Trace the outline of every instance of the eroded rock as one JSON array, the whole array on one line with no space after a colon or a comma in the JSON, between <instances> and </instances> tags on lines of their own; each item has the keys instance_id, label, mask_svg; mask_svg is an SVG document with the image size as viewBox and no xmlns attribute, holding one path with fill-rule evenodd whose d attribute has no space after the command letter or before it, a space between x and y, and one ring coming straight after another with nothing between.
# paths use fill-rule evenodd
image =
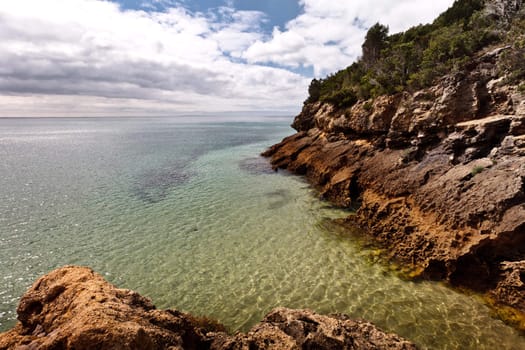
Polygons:
<instances>
[{"instance_id":1,"label":"eroded rock","mask_svg":"<svg viewBox=\"0 0 525 350\"><path fill-rule=\"evenodd\" d=\"M269 313L262 322L256 325L247 333L227 334L224 327L216 322L205 318L199 318L174 310L157 310L150 300L133 291L117 288L106 281L98 274L86 267L66 266L41 277L23 296L17 309L19 322L14 328L0 335L0 349L55 349L240 349L398 349L402 350L416 349L415 345L395 335L385 333L365 321L354 321L343 315L322 316L308 310L295 310L279 308Z\"/></svg>"},{"instance_id":2,"label":"eroded rock","mask_svg":"<svg viewBox=\"0 0 525 350\"><path fill-rule=\"evenodd\" d=\"M502 264L525 260L525 130L523 94L518 92L518 86L504 85L505 77L498 64L502 54L513 51L513 47L503 46L479 55L463 70L444 77L433 86L411 94L407 92L373 101L360 101L351 108L343 111L319 103L306 107L293 124L298 125L303 118L310 120L310 128L285 140L268 151L273 166L305 175L327 199L346 207L359 205L355 221L365 228L376 242L387 247L391 258L403 262L428 277L447 280L453 284L489 294L499 302L514 308L525 315L525 292L518 288L513 289L512 299L502 296L510 294L493 291L511 290L503 287L509 276ZM513 9L513 1L497 1L492 10L501 17Z\"/></svg>"},{"instance_id":3,"label":"eroded rock","mask_svg":"<svg viewBox=\"0 0 525 350\"><path fill-rule=\"evenodd\" d=\"M175 349L192 348L204 348L209 346L209 339L205 336L206 331L196 325L196 320L190 316L176 311L157 311L149 300L130 290L119 289L108 283L98 274L88 268L69 266L54 271L38 279L21 299L17 310L19 322L13 329L0 335L0 349L103 349L107 348L118 349L164 349L170 347Z\"/></svg>"},{"instance_id":4,"label":"eroded rock","mask_svg":"<svg viewBox=\"0 0 525 350\"><path fill-rule=\"evenodd\" d=\"M344 315L338 314L327 316L316 314L309 310L292 310L284 308L277 308L264 317L262 322L254 327L246 334L239 334L229 338L216 338L212 346L224 349L342 349L400 349L407 350L416 348L413 344L393 334L385 334L370 323L363 321L354 321Z\"/></svg>"}]
</instances>

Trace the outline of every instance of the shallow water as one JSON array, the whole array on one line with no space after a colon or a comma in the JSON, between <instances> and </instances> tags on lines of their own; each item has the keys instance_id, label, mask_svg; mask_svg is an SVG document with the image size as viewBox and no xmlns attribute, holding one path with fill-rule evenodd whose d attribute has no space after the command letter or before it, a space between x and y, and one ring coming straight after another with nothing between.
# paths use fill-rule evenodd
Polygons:
<instances>
[{"instance_id":1,"label":"shallow water","mask_svg":"<svg viewBox=\"0 0 525 350\"><path fill-rule=\"evenodd\" d=\"M233 330L246 330L274 307L309 308L322 313L339 312L370 320L386 330L398 333L429 349L525 349L525 339L491 315L490 310L474 296L466 296L435 282L406 282L374 260L374 252L361 246L358 240L341 233L329 220L349 214L318 200L315 192L299 177L273 172L257 154L293 131L284 123L211 123L181 122L175 119L0 119L0 316L0 331L12 326L19 297L36 278L54 268L66 264L89 265L119 286L136 290L150 297L159 308L175 308L216 318Z\"/></svg>"}]
</instances>

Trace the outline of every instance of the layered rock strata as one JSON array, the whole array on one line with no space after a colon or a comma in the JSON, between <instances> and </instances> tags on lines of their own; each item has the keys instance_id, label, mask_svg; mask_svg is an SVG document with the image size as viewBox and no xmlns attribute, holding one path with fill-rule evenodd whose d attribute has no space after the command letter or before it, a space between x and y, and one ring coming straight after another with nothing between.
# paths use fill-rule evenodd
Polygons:
<instances>
[{"instance_id":1,"label":"layered rock strata","mask_svg":"<svg viewBox=\"0 0 525 350\"><path fill-rule=\"evenodd\" d=\"M363 321L354 321L343 315L322 316L308 310L275 309L247 333L227 334L223 326L206 318L199 318L174 310L158 310L152 305L151 301L133 291L116 288L90 269L83 267L68 266L54 271L40 278L23 296L17 309L19 322L13 329L0 335L0 349L78 349L280 349L393 349L405 350L416 349L415 345L395 335L384 333L371 324Z\"/></svg>"},{"instance_id":2,"label":"layered rock strata","mask_svg":"<svg viewBox=\"0 0 525 350\"><path fill-rule=\"evenodd\" d=\"M358 103L346 110L335 109L332 105L320 103L306 104L292 125L299 133L285 139L265 152L275 169L285 169L304 176L318 188L323 197L341 206L358 208L356 216L351 218L365 229L375 241L387 247L390 256L428 277L448 280L453 284L483 292L499 302L525 313L525 94L518 86L508 85L498 64L502 56L515 49L507 45L485 52L471 62L463 71L445 76L435 86L413 93L405 92Z\"/></svg>"}]
</instances>

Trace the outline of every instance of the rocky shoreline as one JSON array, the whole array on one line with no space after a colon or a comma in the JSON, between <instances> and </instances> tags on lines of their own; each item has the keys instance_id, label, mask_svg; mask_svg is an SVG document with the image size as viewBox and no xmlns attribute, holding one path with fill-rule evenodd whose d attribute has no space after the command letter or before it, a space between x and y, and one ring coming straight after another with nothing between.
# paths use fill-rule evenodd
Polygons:
<instances>
[{"instance_id":1,"label":"rocky shoreline","mask_svg":"<svg viewBox=\"0 0 525 350\"><path fill-rule=\"evenodd\" d=\"M363 227L376 242L387 248L388 257L409 266L415 275L449 282L453 285L483 293L496 305L505 306L507 319L525 330L525 93L517 86L506 84L498 62L514 48L502 45L480 53L464 70L445 76L434 86L412 93L404 92L357 103L348 109L340 109L323 102L306 103L292 125L298 132L266 151L263 155L271 158L273 169L284 169L304 176L319 189L321 196L341 207L358 207L357 214L347 219Z\"/></svg>"},{"instance_id":2,"label":"rocky shoreline","mask_svg":"<svg viewBox=\"0 0 525 350\"><path fill-rule=\"evenodd\" d=\"M345 315L339 314L327 316L317 314L309 310L275 309L266 315L264 319L247 333L228 334L224 326L208 318L197 317L174 310L159 310L146 298L133 291L117 288L104 280L102 276L87 267L67 266L51 272L37 280L21 299L17 310L18 322L14 328L0 335L0 349L142 349L345 349L374 349L407 350L416 349L415 345L394 334L387 334L368 322L350 319Z\"/></svg>"}]
</instances>

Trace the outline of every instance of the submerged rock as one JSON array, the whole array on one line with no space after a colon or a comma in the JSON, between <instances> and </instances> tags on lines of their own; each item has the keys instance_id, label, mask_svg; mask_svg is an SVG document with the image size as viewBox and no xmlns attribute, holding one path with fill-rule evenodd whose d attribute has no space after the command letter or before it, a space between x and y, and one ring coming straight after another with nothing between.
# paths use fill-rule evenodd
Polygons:
<instances>
[{"instance_id":1,"label":"submerged rock","mask_svg":"<svg viewBox=\"0 0 525 350\"><path fill-rule=\"evenodd\" d=\"M17 312L19 321L14 328L0 335L0 349L183 349L393 349L416 349L415 345L395 335L385 333L365 321L354 321L343 315L322 316L308 310L275 309L247 333L227 334L223 325L206 318L199 318L174 310L157 310L150 300L133 291L117 288L106 281L98 274L86 267L66 266L41 277L22 297Z\"/></svg>"}]
</instances>

